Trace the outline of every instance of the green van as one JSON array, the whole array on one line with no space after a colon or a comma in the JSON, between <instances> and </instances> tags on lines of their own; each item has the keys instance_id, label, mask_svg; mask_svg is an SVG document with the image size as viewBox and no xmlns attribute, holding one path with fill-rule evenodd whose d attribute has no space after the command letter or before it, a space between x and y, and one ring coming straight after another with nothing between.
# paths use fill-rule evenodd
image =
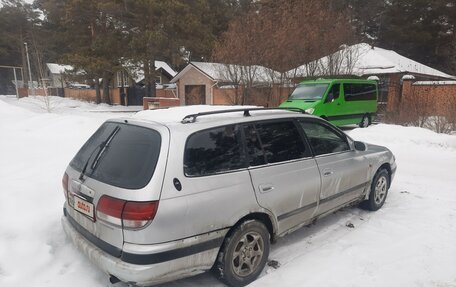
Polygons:
<instances>
[{"instance_id":1,"label":"green van","mask_svg":"<svg viewBox=\"0 0 456 287\"><path fill-rule=\"evenodd\" d=\"M287 108L299 108L309 113L323 118L338 126L353 124L357 124L361 127L366 127L371 124L373 118L377 111L377 103L378 89L376 81L356 79L318 79L320 80L305 81L301 82L286 101L281 104L280 107Z\"/></svg>"}]
</instances>

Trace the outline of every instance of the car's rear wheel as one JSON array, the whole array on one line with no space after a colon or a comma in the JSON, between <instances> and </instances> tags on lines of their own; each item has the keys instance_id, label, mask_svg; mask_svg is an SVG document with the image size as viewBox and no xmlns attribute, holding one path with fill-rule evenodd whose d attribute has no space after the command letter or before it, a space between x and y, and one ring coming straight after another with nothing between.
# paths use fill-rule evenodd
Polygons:
<instances>
[{"instance_id":1,"label":"car's rear wheel","mask_svg":"<svg viewBox=\"0 0 456 287\"><path fill-rule=\"evenodd\" d=\"M244 286L255 280L259 275L263 269L268 259L270 244L270 238L268 230L264 224L256 220L246 221L239 225L229 233L219 253L216 264L216 270L219 274L220 279L230 286L236 287L240 286Z\"/></svg>"},{"instance_id":2,"label":"car's rear wheel","mask_svg":"<svg viewBox=\"0 0 456 287\"><path fill-rule=\"evenodd\" d=\"M383 205L385 201L387 196L390 183L390 179L388 171L385 169L380 169L375 175L371 185L371 189L368 200L362 202L361 206L366 209L373 211L380 209Z\"/></svg>"},{"instance_id":3,"label":"car's rear wheel","mask_svg":"<svg viewBox=\"0 0 456 287\"><path fill-rule=\"evenodd\" d=\"M364 128L369 126L371 122L371 120L369 114L365 114L362 119L360 123L359 122L359 127Z\"/></svg>"}]
</instances>

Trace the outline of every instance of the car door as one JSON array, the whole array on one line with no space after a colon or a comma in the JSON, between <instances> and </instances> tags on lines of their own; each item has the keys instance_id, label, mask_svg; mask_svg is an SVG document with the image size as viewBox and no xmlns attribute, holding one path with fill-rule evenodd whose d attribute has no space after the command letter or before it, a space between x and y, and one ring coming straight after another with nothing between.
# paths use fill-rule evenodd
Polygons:
<instances>
[{"instance_id":1,"label":"car door","mask_svg":"<svg viewBox=\"0 0 456 287\"><path fill-rule=\"evenodd\" d=\"M321 189L318 213L323 213L344 204L361 196L369 182L368 177L369 163L363 154L353 150L350 146L346 135L330 125L320 120L306 119L300 119L299 122L313 151L321 176Z\"/></svg>"},{"instance_id":2,"label":"car door","mask_svg":"<svg viewBox=\"0 0 456 287\"><path fill-rule=\"evenodd\" d=\"M328 120L337 120L337 116L341 114L341 107L342 99L340 96L340 88L341 84L337 83L336 83L331 86L331 87L325 100L322 106L323 110L320 115L324 115Z\"/></svg>"},{"instance_id":3,"label":"car door","mask_svg":"<svg viewBox=\"0 0 456 287\"><path fill-rule=\"evenodd\" d=\"M248 156L250 176L257 200L259 205L273 213L277 220L279 234L284 232L312 218L316 210L320 189L320 175L315 160L311 156L310 148L306 144L294 120L281 120L275 121L259 122L255 124L244 125L245 145Z\"/></svg>"}]
</instances>

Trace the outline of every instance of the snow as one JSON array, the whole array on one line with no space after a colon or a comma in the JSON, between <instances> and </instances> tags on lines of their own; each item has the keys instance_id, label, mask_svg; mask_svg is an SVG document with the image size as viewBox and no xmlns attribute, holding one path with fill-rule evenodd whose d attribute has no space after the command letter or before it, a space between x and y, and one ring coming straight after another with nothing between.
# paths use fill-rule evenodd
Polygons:
<instances>
[{"instance_id":1,"label":"snow","mask_svg":"<svg viewBox=\"0 0 456 287\"><path fill-rule=\"evenodd\" d=\"M340 74L350 74L359 76L370 75L376 75L396 73L413 73L438 77L448 79L456 79L456 77L447 74L400 55L394 51L371 46L365 43L360 43L345 48L331 55L340 62L341 67ZM325 71L328 67L329 57L327 56L310 63L318 66L316 75L326 75ZM297 68L296 77L307 77L306 64ZM288 72L290 75L294 75L294 69Z\"/></svg>"},{"instance_id":2,"label":"snow","mask_svg":"<svg viewBox=\"0 0 456 287\"><path fill-rule=\"evenodd\" d=\"M172 84L176 82L188 71L192 68L195 68L213 81L225 83L226 82L230 83L242 81L250 77L252 78L252 82L257 83L266 83L275 82L280 77L279 73L266 67L256 65L248 66L233 65L207 62L191 62L171 80Z\"/></svg>"},{"instance_id":3,"label":"snow","mask_svg":"<svg viewBox=\"0 0 456 287\"><path fill-rule=\"evenodd\" d=\"M446 135L419 128L380 124L364 129L345 129L355 139L386 146L392 150L397 159L398 170L384 207L376 212L368 212L355 207L342 210L281 239L272 246L270 259L280 262L280 268L267 267L259 279L252 286L415 286L456 286L456 176L456 136ZM13 96L0 96L0 287L28 286L73 287L80 286L108 286L108 277L92 264L70 244L60 225L64 198L61 185L61 178L68 163L80 147L102 122L109 118L133 115L132 109L80 102L63 98L51 98L53 113L47 113L41 97L17 99ZM223 286L209 272L198 276L170 283L162 286ZM135 117L146 117L150 112L141 112ZM351 223L355 228L347 227Z\"/></svg>"},{"instance_id":4,"label":"snow","mask_svg":"<svg viewBox=\"0 0 456 287\"><path fill-rule=\"evenodd\" d=\"M162 61L155 61L155 69L157 70L161 68L167 72L172 77L176 76L177 72L172 69L166 62Z\"/></svg>"},{"instance_id":5,"label":"snow","mask_svg":"<svg viewBox=\"0 0 456 287\"><path fill-rule=\"evenodd\" d=\"M367 79L367 80L380 81L379 77L377 76L369 76Z\"/></svg>"},{"instance_id":6,"label":"snow","mask_svg":"<svg viewBox=\"0 0 456 287\"><path fill-rule=\"evenodd\" d=\"M72 71L73 69L74 68L70 65L63 65L52 63L48 63L46 64L49 70L52 74L59 74L64 73L68 71Z\"/></svg>"},{"instance_id":7,"label":"snow","mask_svg":"<svg viewBox=\"0 0 456 287\"><path fill-rule=\"evenodd\" d=\"M126 61L128 62L124 63L124 67L128 70L130 75L136 83L138 83L142 81L145 77L144 75L144 71L141 64L137 63L133 63L130 61ZM155 71L159 70L160 68L164 70L172 77L176 76L177 72L169 66L170 65L163 61L154 61Z\"/></svg>"},{"instance_id":8,"label":"snow","mask_svg":"<svg viewBox=\"0 0 456 287\"><path fill-rule=\"evenodd\" d=\"M456 85L456 81L416 81L418 82L414 82L413 85Z\"/></svg>"},{"instance_id":9,"label":"snow","mask_svg":"<svg viewBox=\"0 0 456 287\"><path fill-rule=\"evenodd\" d=\"M411 75L405 75L400 79L405 80L415 80L415 76Z\"/></svg>"}]
</instances>

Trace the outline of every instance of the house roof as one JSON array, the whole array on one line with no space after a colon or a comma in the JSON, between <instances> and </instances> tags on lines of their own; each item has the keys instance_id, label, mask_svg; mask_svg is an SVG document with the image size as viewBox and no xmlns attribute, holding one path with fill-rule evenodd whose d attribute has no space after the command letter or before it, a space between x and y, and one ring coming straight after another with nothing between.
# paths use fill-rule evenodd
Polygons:
<instances>
[{"instance_id":1,"label":"house roof","mask_svg":"<svg viewBox=\"0 0 456 287\"><path fill-rule=\"evenodd\" d=\"M126 62L128 63L125 63L125 67L129 70L130 75L136 83L141 82L145 78L144 74L144 70L138 65L136 65L130 62ZM155 69L156 71L160 69L164 70L165 72L169 74L171 78L176 76L177 72L170 67L166 62L162 61L155 61L154 66L155 64Z\"/></svg>"},{"instance_id":2,"label":"house roof","mask_svg":"<svg viewBox=\"0 0 456 287\"><path fill-rule=\"evenodd\" d=\"M248 66L234 65L217 63L203 62L191 62L171 80L171 83L175 83L186 73L191 69L195 68L213 81L222 82L232 83L234 78L235 78L234 73L239 78L246 74L247 71L249 71L254 82L261 83L272 82L280 76L279 73L271 69L261 66L256 65Z\"/></svg>"},{"instance_id":3,"label":"house roof","mask_svg":"<svg viewBox=\"0 0 456 287\"><path fill-rule=\"evenodd\" d=\"M360 76L399 73L412 73L425 75L447 79L456 79L456 77L450 75L415 61L405 57L391 50L387 50L364 43L358 44L346 47L335 53L304 65L297 68L296 73L296 77L301 77L312 76L306 72L308 67L312 66L317 67L315 75L328 75L326 71L331 57L339 59L337 64L340 65L338 74L345 75L350 74ZM295 69L288 71L289 75L294 75Z\"/></svg>"},{"instance_id":4,"label":"house roof","mask_svg":"<svg viewBox=\"0 0 456 287\"><path fill-rule=\"evenodd\" d=\"M49 70L52 74L59 74L64 73L64 72L73 70L73 67L70 65L64 65L53 63L46 63L47 66Z\"/></svg>"},{"instance_id":5,"label":"house roof","mask_svg":"<svg viewBox=\"0 0 456 287\"><path fill-rule=\"evenodd\" d=\"M170 67L166 62L162 61L155 61L155 66L156 70L160 69L160 68L166 71L171 77L175 77L177 74L177 72Z\"/></svg>"}]
</instances>

